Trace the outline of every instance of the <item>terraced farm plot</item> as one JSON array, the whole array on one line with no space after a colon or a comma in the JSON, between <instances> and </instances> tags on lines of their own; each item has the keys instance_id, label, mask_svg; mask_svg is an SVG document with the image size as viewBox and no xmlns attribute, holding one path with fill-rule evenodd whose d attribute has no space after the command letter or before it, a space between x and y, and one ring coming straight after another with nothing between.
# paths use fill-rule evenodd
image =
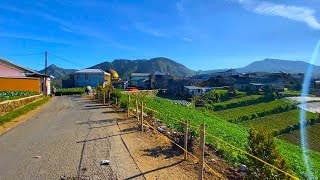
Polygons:
<instances>
[{"instance_id":1,"label":"terraced farm plot","mask_svg":"<svg viewBox=\"0 0 320 180\"><path fill-rule=\"evenodd\" d=\"M168 100L161 98L145 98L146 106L147 106L162 113L161 115L155 114L157 118L161 119L165 123L176 129L183 128L183 125L175 120L168 118L168 116L183 120L188 120L191 125L192 125L191 130L194 126L198 127L202 123L206 123L206 132L216 136L240 148L241 149L245 150L247 146L248 134L245 127L240 126L236 124L231 123L224 121L217 117L212 113L202 112L193 108L173 104L170 100ZM293 172L301 177L305 177L306 171L303 160L301 161L302 154L300 147L283 140L276 138L275 139L280 152L292 168ZM219 150L223 152L225 159L229 162L236 163L240 163L243 161L239 160L239 156L243 157L240 152L221 142L207 135L206 139L206 143L212 145ZM314 175L320 178L320 153L314 151L310 151L309 154L312 162ZM127 100L127 97L123 97L123 101ZM197 127L196 132L199 131Z\"/></svg>"},{"instance_id":2,"label":"terraced farm plot","mask_svg":"<svg viewBox=\"0 0 320 180\"><path fill-rule=\"evenodd\" d=\"M211 105L215 111L220 110L221 110L243 106L254 104L258 103L256 102L258 101L262 101L262 100L264 96L260 95L249 95L251 96L247 96L239 98L233 99L223 102L219 103L215 103Z\"/></svg>"},{"instance_id":3,"label":"terraced farm plot","mask_svg":"<svg viewBox=\"0 0 320 180\"><path fill-rule=\"evenodd\" d=\"M320 124L314 124L316 125L308 126L306 129L307 136L308 142L308 147L313 150L320 152ZM297 130L290 133L281 135L277 137L279 138L286 141L300 146L301 145L300 130Z\"/></svg>"},{"instance_id":4,"label":"terraced farm plot","mask_svg":"<svg viewBox=\"0 0 320 180\"><path fill-rule=\"evenodd\" d=\"M264 117L264 116L278 113L287 111L291 110L296 107L295 106L287 102L280 100L275 100L277 101L272 101L270 102L247 106L230 109L215 112L214 114L215 114L219 117L233 123L239 123L244 121L253 119L259 117Z\"/></svg>"},{"instance_id":5,"label":"terraced farm plot","mask_svg":"<svg viewBox=\"0 0 320 180\"><path fill-rule=\"evenodd\" d=\"M297 126L299 123L299 111L297 108L296 110L292 110L287 112L280 113L268 116L258 118L240 123L240 125L242 125L249 128L252 127L256 127L263 126L265 127L272 132L276 132L282 134L291 126ZM318 118L318 114L312 113L307 112L307 120L310 121L311 119L315 119Z\"/></svg>"}]
</instances>

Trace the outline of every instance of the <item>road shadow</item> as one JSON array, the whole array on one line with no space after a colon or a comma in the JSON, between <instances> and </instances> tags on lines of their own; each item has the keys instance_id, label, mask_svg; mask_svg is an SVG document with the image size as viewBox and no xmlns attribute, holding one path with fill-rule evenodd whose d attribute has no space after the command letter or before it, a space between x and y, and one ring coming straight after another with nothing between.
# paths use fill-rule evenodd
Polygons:
<instances>
[{"instance_id":1,"label":"road shadow","mask_svg":"<svg viewBox=\"0 0 320 180\"><path fill-rule=\"evenodd\" d=\"M166 157L163 159L167 159L172 158L176 156L181 156L179 155L184 154L182 152L177 150L173 150L171 146L157 146L157 147L146 149L145 149L142 151L146 153L142 155L149 156L157 158L161 155L163 155Z\"/></svg>"},{"instance_id":2,"label":"road shadow","mask_svg":"<svg viewBox=\"0 0 320 180\"><path fill-rule=\"evenodd\" d=\"M84 140L82 141L78 141L75 143L84 143L98 140L107 139L107 138L119 136L133 133L138 132L136 131L130 131L132 132L127 132L116 134L111 135L103 137L96 138Z\"/></svg>"},{"instance_id":3,"label":"road shadow","mask_svg":"<svg viewBox=\"0 0 320 180\"><path fill-rule=\"evenodd\" d=\"M139 131L139 128L137 127L130 127L132 128L123 129L119 132L128 132L135 131Z\"/></svg>"},{"instance_id":4,"label":"road shadow","mask_svg":"<svg viewBox=\"0 0 320 180\"><path fill-rule=\"evenodd\" d=\"M158 171L164 169L172 167L178 165L184 161L182 160L177 162L176 162L167 166L160 167L155 169L144 172L130 177L123 179L126 180L134 179L140 176L143 176L150 173Z\"/></svg>"}]
</instances>

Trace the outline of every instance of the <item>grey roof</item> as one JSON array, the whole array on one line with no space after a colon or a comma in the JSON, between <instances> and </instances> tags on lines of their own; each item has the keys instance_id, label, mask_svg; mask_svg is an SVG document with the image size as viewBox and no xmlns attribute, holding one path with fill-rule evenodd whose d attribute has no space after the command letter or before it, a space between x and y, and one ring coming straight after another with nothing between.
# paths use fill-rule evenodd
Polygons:
<instances>
[{"instance_id":1,"label":"grey roof","mask_svg":"<svg viewBox=\"0 0 320 180\"><path fill-rule=\"evenodd\" d=\"M150 76L150 73L132 73L131 76Z\"/></svg>"},{"instance_id":2,"label":"grey roof","mask_svg":"<svg viewBox=\"0 0 320 180\"><path fill-rule=\"evenodd\" d=\"M162 75L162 76L166 74L161 72L157 71L152 74L154 75Z\"/></svg>"},{"instance_id":3,"label":"grey roof","mask_svg":"<svg viewBox=\"0 0 320 180\"><path fill-rule=\"evenodd\" d=\"M184 86L185 88L190 89L215 89L212 87L206 87L192 86Z\"/></svg>"},{"instance_id":4,"label":"grey roof","mask_svg":"<svg viewBox=\"0 0 320 180\"><path fill-rule=\"evenodd\" d=\"M259 86L265 85L266 84L258 83L249 83L250 85Z\"/></svg>"},{"instance_id":5,"label":"grey roof","mask_svg":"<svg viewBox=\"0 0 320 180\"><path fill-rule=\"evenodd\" d=\"M73 74L109 74L110 76L110 74L100 69L84 69L82 70L77 71Z\"/></svg>"}]
</instances>

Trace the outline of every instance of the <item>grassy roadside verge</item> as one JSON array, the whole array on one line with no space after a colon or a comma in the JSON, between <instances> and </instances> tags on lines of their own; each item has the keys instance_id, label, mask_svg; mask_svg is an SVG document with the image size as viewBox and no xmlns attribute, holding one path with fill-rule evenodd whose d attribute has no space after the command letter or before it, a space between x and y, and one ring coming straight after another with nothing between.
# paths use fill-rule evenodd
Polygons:
<instances>
[{"instance_id":1,"label":"grassy roadside verge","mask_svg":"<svg viewBox=\"0 0 320 180\"><path fill-rule=\"evenodd\" d=\"M33 110L49 101L52 98L50 97L45 97L42 99L37 101L22 107L18 109L12 111L1 117L0 118L0 125L4 125L3 124L12 120L24 114L28 113L28 112Z\"/></svg>"}]
</instances>

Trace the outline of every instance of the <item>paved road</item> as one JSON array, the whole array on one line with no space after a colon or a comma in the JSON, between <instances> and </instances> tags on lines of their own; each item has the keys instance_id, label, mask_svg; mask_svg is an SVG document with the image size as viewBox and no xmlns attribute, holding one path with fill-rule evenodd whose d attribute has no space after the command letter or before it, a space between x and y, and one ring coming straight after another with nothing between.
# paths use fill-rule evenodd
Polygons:
<instances>
[{"instance_id":1,"label":"paved road","mask_svg":"<svg viewBox=\"0 0 320 180\"><path fill-rule=\"evenodd\" d=\"M115 118L110 109L103 108L100 104L95 104L80 97L62 96L64 97L56 97L40 112L36 115L0 137L0 179L58 179L63 176L70 177L77 177L95 179L123 179L141 173L121 140ZM100 161L104 159L111 160L110 166L100 166ZM40 158L35 158L35 156L40 156Z\"/></svg>"}]
</instances>

